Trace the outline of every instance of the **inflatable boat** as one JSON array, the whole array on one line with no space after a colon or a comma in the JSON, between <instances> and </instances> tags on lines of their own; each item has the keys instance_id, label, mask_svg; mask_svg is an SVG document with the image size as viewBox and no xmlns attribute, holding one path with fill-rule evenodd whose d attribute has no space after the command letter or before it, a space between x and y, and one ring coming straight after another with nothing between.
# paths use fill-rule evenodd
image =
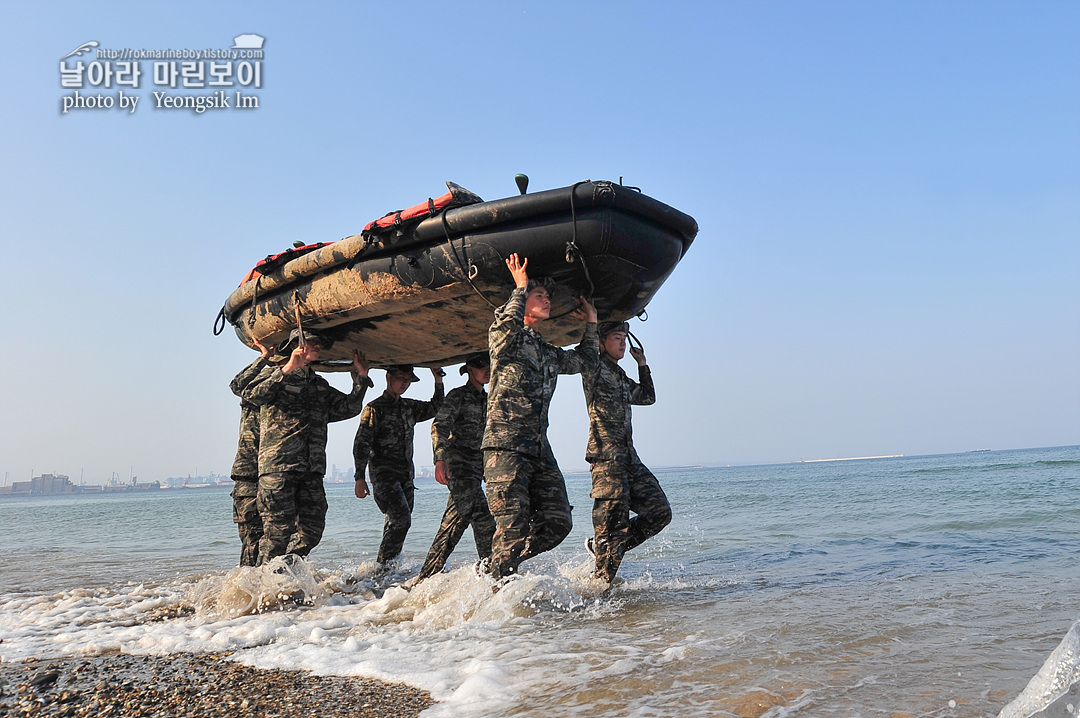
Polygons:
<instances>
[{"instance_id":1,"label":"inflatable boat","mask_svg":"<svg viewBox=\"0 0 1080 718\"><path fill-rule=\"evenodd\" d=\"M571 315L581 294L591 299L601 320L624 320L641 314L688 249L699 229L693 218L633 188L607 181L586 181L558 189L526 193L527 179L518 175L520 195L487 202L449 181L447 194L368 223L362 232L331 243L298 247L262 260L226 300L214 328L219 334L228 322L248 347L256 338L268 346L283 341L296 326L317 330L334 342L322 355L320 370L346 369L352 350L361 351L371 366L406 364L433 367L460 362L466 354L487 349L487 334L495 309L504 303L515 285L504 261L514 252L528 259L529 276L553 279L551 318L541 327L546 340L562 347L580 341L583 324Z\"/></svg>"}]
</instances>

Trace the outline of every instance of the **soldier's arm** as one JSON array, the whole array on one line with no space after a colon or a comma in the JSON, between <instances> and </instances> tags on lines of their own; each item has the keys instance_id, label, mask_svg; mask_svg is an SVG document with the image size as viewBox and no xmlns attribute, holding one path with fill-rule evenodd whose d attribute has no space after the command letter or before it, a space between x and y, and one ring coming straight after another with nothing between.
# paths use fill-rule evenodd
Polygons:
<instances>
[{"instance_id":1,"label":"soldier's arm","mask_svg":"<svg viewBox=\"0 0 1080 718\"><path fill-rule=\"evenodd\" d=\"M512 346L514 337L524 330L524 314L527 294L525 288L515 288L506 303L496 311L494 321L489 330L489 350L492 356L502 355L506 350Z\"/></svg>"},{"instance_id":2,"label":"soldier's arm","mask_svg":"<svg viewBox=\"0 0 1080 718\"><path fill-rule=\"evenodd\" d=\"M639 376L639 382L636 383L627 378L631 385L630 400L632 405L650 405L654 404L656 399L654 386L650 368L644 364L638 366Z\"/></svg>"},{"instance_id":3,"label":"soldier's arm","mask_svg":"<svg viewBox=\"0 0 1080 718\"><path fill-rule=\"evenodd\" d=\"M357 432L354 438L353 451L355 470L355 480L359 482L363 481L371 454L372 445L376 427L377 419L376 415L369 405L363 409Z\"/></svg>"},{"instance_id":4,"label":"soldier's arm","mask_svg":"<svg viewBox=\"0 0 1080 718\"><path fill-rule=\"evenodd\" d=\"M263 356L259 357L236 375L230 383L230 390L237 396L241 396L243 391L258 375L266 365L267 357Z\"/></svg>"},{"instance_id":5,"label":"soldier's arm","mask_svg":"<svg viewBox=\"0 0 1080 718\"><path fill-rule=\"evenodd\" d=\"M361 413L366 391L374 385L370 377L353 375L353 387L349 395L331 387L332 391L328 415L328 421L335 422L351 418Z\"/></svg>"},{"instance_id":6,"label":"soldier's arm","mask_svg":"<svg viewBox=\"0 0 1080 718\"><path fill-rule=\"evenodd\" d=\"M449 440L453 432L454 424L459 414L461 393L451 392L442 403L435 416L431 426L431 433L433 448L433 455L434 461L445 461Z\"/></svg>"},{"instance_id":7,"label":"soldier's arm","mask_svg":"<svg viewBox=\"0 0 1080 718\"><path fill-rule=\"evenodd\" d=\"M569 351L558 349L559 374L579 374L591 367L597 366L600 360L599 349L599 340L597 332L597 324L594 320L586 323L582 339L578 346Z\"/></svg>"},{"instance_id":8,"label":"soldier's arm","mask_svg":"<svg viewBox=\"0 0 1080 718\"><path fill-rule=\"evenodd\" d=\"M271 366L265 366L259 373L240 393L241 398L259 406L263 406L273 402L280 391L286 376L279 367Z\"/></svg>"},{"instance_id":9,"label":"soldier's arm","mask_svg":"<svg viewBox=\"0 0 1080 718\"><path fill-rule=\"evenodd\" d=\"M434 392L432 399L426 402L417 402L413 405L414 413L414 418L416 422L421 422L435 417L444 401L444 386L442 382L436 382Z\"/></svg>"}]
</instances>

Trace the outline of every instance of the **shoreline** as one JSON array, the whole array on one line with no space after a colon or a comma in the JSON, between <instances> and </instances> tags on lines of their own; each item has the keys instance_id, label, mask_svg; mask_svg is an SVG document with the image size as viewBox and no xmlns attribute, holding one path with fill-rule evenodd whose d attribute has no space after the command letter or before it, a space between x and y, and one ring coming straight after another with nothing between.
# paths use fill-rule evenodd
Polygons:
<instances>
[{"instance_id":1,"label":"shoreline","mask_svg":"<svg viewBox=\"0 0 1080 718\"><path fill-rule=\"evenodd\" d=\"M190 654L181 653L162 656L121 654L32 660L16 663L0 663L0 713L12 716L81 716L199 718L247 716L294 718L385 718L414 717L435 703L427 692L408 686L359 677L318 676L304 670L258 669L228 660L229 653Z\"/></svg>"}]
</instances>

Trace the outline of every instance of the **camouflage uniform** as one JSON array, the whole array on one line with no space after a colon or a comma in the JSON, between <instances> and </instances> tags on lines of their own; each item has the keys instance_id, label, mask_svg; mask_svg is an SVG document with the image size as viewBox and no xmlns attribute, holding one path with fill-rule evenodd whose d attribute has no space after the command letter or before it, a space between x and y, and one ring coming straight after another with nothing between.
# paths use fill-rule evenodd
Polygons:
<instances>
[{"instance_id":1,"label":"camouflage uniform","mask_svg":"<svg viewBox=\"0 0 1080 718\"><path fill-rule=\"evenodd\" d=\"M482 559L490 556L495 524L487 503L482 484L484 472L481 447L486 418L487 394L482 387L478 390L470 383L450 391L431 426L434 461L445 461L449 474L447 483L450 494L442 520L419 576L421 580L441 571L467 527L471 525L478 555Z\"/></svg>"},{"instance_id":2,"label":"camouflage uniform","mask_svg":"<svg viewBox=\"0 0 1080 718\"><path fill-rule=\"evenodd\" d=\"M587 323L581 342L575 349L566 351L547 343L537 331L524 324L527 290L516 287L505 305L498 309L489 331L491 374L489 408L483 443L485 465L484 470L488 503L496 522L490 565L491 575L498 578L514 573L522 561L558 546L572 528L572 515L563 477L547 440L548 413L558 374L580 373L584 367L598 362L597 324Z\"/></svg>"},{"instance_id":3,"label":"camouflage uniform","mask_svg":"<svg viewBox=\"0 0 1080 718\"><path fill-rule=\"evenodd\" d=\"M245 400L241 400L241 411L238 447L231 473L234 487L231 493L233 501L233 520L237 527L242 546L240 566L255 566L258 561L259 542L263 534L263 524L256 505L258 473L259 421L259 407ZM266 360L261 356L235 376L230 385L231 392L239 396L261 371L266 364Z\"/></svg>"},{"instance_id":4,"label":"camouflage uniform","mask_svg":"<svg viewBox=\"0 0 1080 718\"><path fill-rule=\"evenodd\" d=\"M650 369L646 366L639 366L639 383L632 381L617 363L605 355L598 364L587 367L581 374L590 418L589 439L586 457L591 467L593 486L590 495L594 500L592 516L595 535L593 545L596 555L596 576L609 582L614 579L624 554L664 528L671 521L671 510L667 499L657 480L639 459L632 442L631 405L652 405L656 400ZM637 515L630 519L631 510Z\"/></svg>"},{"instance_id":5,"label":"camouflage uniform","mask_svg":"<svg viewBox=\"0 0 1080 718\"><path fill-rule=\"evenodd\" d=\"M385 515L384 529L376 561L382 564L396 557L401 551L411 524L411 514L414 502L413 436L415 423L434 418L443 400L443 385L436 382L434 395L429 402L393 396L386 392L365 406L354 441L353 452L357 480L362 479L369 465L373 496L380 511Z\"/></svg>"},{"instance_id":6,"label":"camouflage uniform","mask_svg":"<svg viewBox=\"0 0 1080 718\"><path fill-rule=\"evenodd\" d=\"M325 451L328 423L348 419L360 413L366 392L371 383L369 378L354 378L354 386L350 394L341 393L308 367L285 374L279 367L266 367L242 394L243 398L260 407L259 475L257 505L263 519L264 533L259 546L259 564L286 553L305 556L320 542L324 528L327 505L323 481L326 465Z\"/></svg>"}]
</instances>

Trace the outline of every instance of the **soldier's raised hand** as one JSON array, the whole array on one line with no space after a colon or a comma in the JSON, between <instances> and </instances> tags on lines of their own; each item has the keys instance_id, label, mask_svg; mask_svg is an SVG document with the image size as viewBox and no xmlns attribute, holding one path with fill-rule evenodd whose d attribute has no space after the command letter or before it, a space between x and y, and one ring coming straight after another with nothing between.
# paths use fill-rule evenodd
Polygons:
<instances>
[{"instance_id":1,"label":"soldier's raised hand","mask_svg":"<svg viewBox=\"0 0 1080 718\"><path fill-rule=\"evenodd\" d=\"M265 346L261 341L257 339L253 339L252 342L253 346L258 350L262 359L267 359L271 353L271 349Z\"/></svg>"},{"instance_id":2,"label":"soldier's raised hand","mask_svg":"<svg viewBox=\"0 0 1080 718\"><path fill-rule=\"evenodd\" d=\"M594 306L583 296L578 296L579 306L572 314L576 317L590 323L597 323L597 315Z\"/></svg>"},{"instance_id":3,"label":"soldier's raised hand","mask_svg":"<svg viewBox=\"0 0 1080 718\"><path fill-rule=\"evenodd\" d=\"M311 360L308 347L299 345L293 349L287 362L281 367L281 371L287 375L298 369L304 368Z\"/></svg>"},{"instance_id":4,"label":"soldier's raised hand","mask_svg":"<svg viewBox=\"0 0 1080 718\"><path fill-rule=\"evenodd\" d=\"M506 261L509 270L515 281L516 288L525 289L528 285L528 275L526 270L528 258L520 259L518 253L513 253Z\"/></svg>"},{"instance_id":5,"label":"soldier's raised hand","mask_svg":"<svg viewBox=\"0 0 1080 718\"><path fill-rule=\"evenodd\" d=\"M368 375L369 368L366 363L366 358L364 358L362 354L354 350L352 353L352 362L355 373L360 377L367 377Z\"/></svg>"},{"instance_id":6,"label":"soldier's raised hand","mask_svg":"<svg viewBox=\"0 0 1080 718\"><path fill-rule=\"evenodd\" d=\"M628 348L632 357L639 366L645 366L647 363L643 349L630 345Z\"/></svg>"}]
</instances>

